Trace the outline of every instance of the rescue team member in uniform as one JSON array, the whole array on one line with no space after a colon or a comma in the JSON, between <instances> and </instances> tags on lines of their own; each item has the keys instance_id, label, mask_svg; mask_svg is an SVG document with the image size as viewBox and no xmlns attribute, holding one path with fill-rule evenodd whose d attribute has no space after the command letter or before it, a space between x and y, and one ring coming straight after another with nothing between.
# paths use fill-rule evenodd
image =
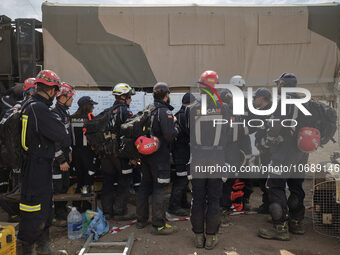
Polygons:
<instances>
[{"instance_id":1,"label":"rescue team member in uniform","mask_svg":"<svg viewBox=\"0 0 340 255\"><path fill-rule=\"evenodd\" d=\"M292 173L278 173L280 174L270 173L267 182L269 199L270 203L269 209L273 222L273 228L263 228L259 229L259 236L266 239L290 240L289 231L294 234L305 234L301 223L304 217L305 209L303 202L305 195L302 185L304 180L304 176L298 176L302 178L291 177ZM297 137L293 129L281 127L279 120L278 124L268 129L266 137L262 140L261 145L271 150L271 166L289 166L293 165L306 164L308 160L308 153L302 152L297 145ZM296 87L298 81L293 73L284 73L275 81L281 94L281 87ZM278 102L278 107L273 114L273 119L296 119L298 112L298 108L294 105L287 105L287 114L284 116L281 115L281 102ZM287 201L285 189L287 184L290 191L290 195ZM298 95L294 93L286 93L291 98L298 98Z\"/></svg>"},{"instance_id":2,"label":"rescue team member in uniform","mask_svg":"<svg viewBox=\"0 0 340 255\"><path fill-rule=\"evenodd\" d=\"M169 213L180 216L187 216L187 211L185 207L187 204L186 191L188 183L187 175L190 171L188 163L190 158L190 135L187 131L185 113L187 106L194 102L195 98L192 94L188 92L183 96L182 101L182 106L179 111L175 115L177 120L176 124L179 125L180 132L176 138L173 144L172 151L173 160L175 165L175 177L172 186L172 191L169 204Z\"/></svg>"},{"instance_id":3,"label":"rescue team member in uniform","mask_svg":"<svg viewBox=\"0 0 340 255\"><path fill-rule=\"evenodd\" d=\"M77 103L79 107L77 111L71 116L71 120L73 148L72 153L73 164L75 168L77 177L77 185L76 192L80 193L81 191L92 192L91 187L94 181L95 167L94 163L95 159L95 155L90 145L88 145L86 137L83 131L85 121L94 117L93 113L94 107L98 103L93 101L89 96L84 96L79 99Z\"/></svg>"},{"instance_id":4,"label":"rescue team member in uniform","mask_svg":"<svg viewBox=\"0 0 340 255\"><path fill-rule=\"evenodd\" d=\"M266 166L270 165L271 158L270 149L264 147L260 145L262 140L266 135L266 131L268 127L268 123L264 120L270 118L270 116L256 115L255 114L254 119L262 119L264 122L264 128L256 128L255 139L255 144L259 151L260 155L261 165ZM254 107L260 110L269 110L272 106L271 93L268 89L264 88L259 88L255 93L254 98L254 102L253 100ZM265 214L269 214L269 204L268 191L266 187L267 176L263 176L259 180L259 184L260 188L263 193L262 198L262 204L256 209L258 213Z\"/></svg>"},{"instance_id":5,"label":"rescue team member in uniform","mask_svg":"<svg viewBox=\"0 0 340 255\"><path fill-rule=\"evenodd\" d=\"M127 215L127 201L132 175L132 167L129 163L129 159L121 158L117 157L117 152L115 152L111 155L106 156L102 159L103 189L101 199L104 214L108 218L112 217L116 220L128 220L135 217L133 215ZM135 95L135 91L128 84L122 83L118 83L114 88L112 93L115 97L115 101L113 105L114 117L114 126L110 127L112 133L116 134L118 145L119 143L120 131L120 127L127 119L133 115L129 108L129 106L132 100L132 95ZM118 183L117 188L114 187L114 183Z\"/></svg>"},{"instance_id":6,"label":"rescue team member in uniform","mask_svg":"<svg viewBox=\"0 0 340 255\"><path fill-rule=\"evenodd\" d=\"M51 111L56 114L57 119L63 123L66 131L68 135L67 144L56 143L56 147L55 158L53 165L53 184L54 194L62 194L67 193L70 183L69 177L70 175L69 170L72 159L71 152L72 152L71 145L71 136L70 115L68 110L71 106L73 101L73 97L75 94L73 87L68 84L63 82L59 88L59 90L56 96L57 101L55 106ZM61 201L59 202L55 202L55 217L53 220L53 225L61 227L65 227L67 224L67 210L66 206L67 202Z\"/></svg>"},{"instance_id":7,"label":"rescue team member in uniform","mask_svg":"<svg viewBox=\"0 0 340 255\"><path fill-rule=\"evenodd\" d=\"M153 113L153 124L150 126L152 135L158 138L160 146L157 151L150 155L142 156L142 179L137 196L137 205L136 209L137 215L137 221L136 228L140 229L146 227L149 216L149 196L152 195L152 234L159 235L164 235L171 234L176 231L176 228L170 225L165 223L165 203L164 198L166 190L170 182L170 145L178 133L175 123L176 118L172 114L173 107L170 104L170 91L168 85L162 82L158 82L153 88L154 105L156 109Z\"/></svg>"},{"instance_id":8,"label":"rescue team member in uniform","mask_svg":"<svg viewBox=\"0 0 340 255\"><path fill-rule=\"evenodd\" d=\"M37 250L38 254L51 254L49 230L53 215L53 203L52 164L55 154L55 143L67 144L68 136L63 125L49 109L61 84L59 77L54 72L47 70L43 70L36 76L37 93L32 96L33 102L28 105L23 111L22 118L22 127L21 140L23 149L27 152L23 163L22 174L22 182L20 206L21 214L18 236L18 243L22 246L18 245L18 254L33 254L33 247L35 242L38 245Z\"/></svg>"},{"instance_id":9,"label":"rescue team member in uniform","mask_svg":"<svg viewBox=\"0 0 340 255\"><path fill-rule=\"evenodd\" d=\"M199 84L201 92L201 96L207 97L207 115L201 115L201 102L195 103L189 106L187 117L187 127L189 127L190 137L191 161L190 172L192 176L192 204L190 221L191 219L192 229L195 234L195 246L198 248L213 249L217 243L217 235L220 223L220 199L222 192L222 180L220 176L216 177L208 172L196 173L196 168L201 166L206 167L218 165L223 166L225 163L225 149L228 125L220 125L214 128L213 125L213 119L229 119L227 105L214 99L211 93L215 93L215 84L219 83L218 74L214 71L205 71L200 77Z\"/></svg>"}]
</instances>

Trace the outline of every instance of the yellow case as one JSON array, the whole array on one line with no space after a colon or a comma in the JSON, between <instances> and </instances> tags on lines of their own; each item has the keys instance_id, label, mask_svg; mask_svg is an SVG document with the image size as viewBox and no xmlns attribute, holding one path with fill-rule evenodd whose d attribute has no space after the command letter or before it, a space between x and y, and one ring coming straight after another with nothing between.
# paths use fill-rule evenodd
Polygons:
<instances>
[{"instance_id":1,"label":"yellow case","mask_svg":"<svg viewBox=\"0 0 340 255\"><path fill-rule=\"evenodd\" d=\"M16 243L15 230L13 226L0 226L0 255L16 255Z\"/></svg>"}]
</instances>

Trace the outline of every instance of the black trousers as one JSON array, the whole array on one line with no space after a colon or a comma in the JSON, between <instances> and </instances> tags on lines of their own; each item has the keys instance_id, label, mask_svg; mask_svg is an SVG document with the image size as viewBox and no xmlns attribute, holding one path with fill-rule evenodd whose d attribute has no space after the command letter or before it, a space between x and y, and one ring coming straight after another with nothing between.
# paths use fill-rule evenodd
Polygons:
<instances>
[{"instance_id":1,"label":"black trousers","mask_svg":"<svg viewBox=\"0 0 340 255\"><path fill-rule=\"evenodd\" d=\"M304 203L305 193L302 186L304 181L304 173L298 174L301 176L295 176L291 173L289 175L294 177L280 178L274 178L277 177L273 174L270 175L267 181L268 192L268 196L270 204L270 208L274 207L275 209L270 209L274 224L277 224L285 221L289 218L299 220L303 220L305 211ZM308 161L308 154L304 154L297 160L296 167L300 164L306 164ZM289 197L287 200L285 189L287 183L290 193ZM274 160L271 165L279 165ZM277 205L278 209L276 207Z\"/></svg>"},{"instance_id":2,"label":"black trousers","mask_svg":"<svg viewBox=\"0 0 340 255\"><path fill-rule=\"evenodd\" d=\"M160 227L165 225L165 210L166 212L165 193L170 181L170 166L168 170L162 169L158 169L153 159L142 159L142 179L137 196L137 208L136 206L137 220L140 222L146 222L149 217L149 196L152 196L152 225L156 227ZM168 176L165 175L168 174ZM168 179L168 181L165 180Z\"/></svg>"},{"instance_id":3,"label":"black trousers","mask_svg":"<svg viewBox=\"0 0 340 255\"><path fill-rule=\"evenodd\" d=\"M123 215L127 213L127 200L129 192L130 185L132 177L132 167L128 163L128 159L120 159L117 157L113 156L111 157L103 158L102 161L103 188L101 197L101 201L103 209L103 214L108 214ZM113 205L116 208L113 212Z\"/></svg>"},{"instance_id":4,"label":"black trousers","mask_svg":"<svg viewBox=\"0 0 340 255\"><path fill-rule=\"evenodd\" d=\"M174 175L173 177L172 190L170 199L169 208L174 210L179 208L183 208L187 202L186 197L186 191L188 183L187 172L188 174L189 166L185 164L180 164L182 165L177 165L175 166L176 170Z\"/></svg>"},{"instance_id":5,"label":"black trousers","mask_svg":"<svg viewBox=\"0 0 340 255\"><path fill-rule=\"evenodd\" d=\"M89 185L93 185L94 179L95 168L94 163L94 153L90 148L86 147L75 147L72 153L73 159L73 164L75 168L77 179L77 187L76 192L79 193L81 188L82 187L86 185L91 186Z\"/></svg>"},{"instance_id":6,"label":"black trousers","mask_svg":"<svg viewBox=\"0 0 340 255\"><path fill-rule=\"evenodd\" d=\"M59 167L55 161L54 165L53 174L53 188L54 194L63 194L67 193L68 189L69 189L70 183L69 177L70 175L69 171L61 171ZM65 201L59 201L54 203L55 205L55 216L57 219L61 219L66 220L67 218L67 207L66 209L67 202Z\"/></svg>"},{"instance_id":7,"label":"black trousers","mask_svg":"<svg viewBox=\"0 0 340 255\"><path fill-rule=\"evenodd\" d=\"M222 179L192 179L192 199L191 216L190 218L193 232L197 233L216 234L218 231L220 223L220 199L222 192ZM204 226L206 222L206 229Z\"/></svg>"},{"instance_id":8,"label":"black trousers","mask_svg":"<svg viewBox=\"0 0 340 255\"><path fill-rule=\"evenodd\" d=\"M230 178L229 177L227 181L223 183L222 191L222 195L220 201L220 207L224 210L228 210L231 208L232 204L231 196L232 190L232 186L235 180L236 179Z\"/></svg>"}]
</instances>

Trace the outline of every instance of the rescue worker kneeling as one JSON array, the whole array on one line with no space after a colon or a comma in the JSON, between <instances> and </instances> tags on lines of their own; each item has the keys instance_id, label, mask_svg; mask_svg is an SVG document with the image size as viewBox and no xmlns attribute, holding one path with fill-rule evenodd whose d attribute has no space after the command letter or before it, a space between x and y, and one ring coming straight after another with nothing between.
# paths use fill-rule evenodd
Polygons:
<instances>
[{"instance_id":1,"label":"rescue worker kneeling","mask_svg":"<svg viewBox=\"0 0 340 255\"><path fill-rule=\"evenodd\" d=\"M136 210L137 214L137 221L136 228L141 229L146 226L149 216L149 196L152 195L152 234L159 235L165 235L170 234L176 231L175 227L165 223L165 202L164 200L165 192L170 182L170 144L176 136L178 132L175 126L175 118L172 114L173 107L169 104L171 99L169 97L170 91L167 84L159 82L155 85L153 89L154 105L157 109L152 112L153 120L151 126L151 134L159 139L160 147L157 151L150 155L142 156L142 181L137 196L137 206Z\"/></svg>"},{"instance_id":2,"label":"rescue worker kneeling","mask_svg":"<svg viewBox=\"0 0 340 255\"><path fill-rule=\"evenodd\" d=\"M51 111L56 114L57 119L63 123L66 131L68 135L67 144L63 145L57 142L56 145L55 159L53 165L53 184L54 194L62 194L67 193L70 184L69 177L69 172L70 164L72 160L71 151L71 138L72 138L71 134L70 115L68 111L69 107L71 107L73 101L73 97L75 93L73 89L70 85L66 83L62 83L58 92L56 96L57 102L55 106ZM53 220L53 225L59 227L67 227L67 211L66 206L67 202L61 201L59 202L55 202L55 217Z\"/></svg>"},{"instance_id":3,"label":"rescue worker kneeling","mask_svg":"<svg viewBox=\"0 0 340 255\"><path fill-rule=\"evenodd\" d=\"M53 215L52 163L55 155L55 141L64 145L68 138L64 126L49 109L60 86L60 79L53 71L43 70L36 76L37 93L32 96L32 102L27 105L23 111L22 116L22 125L21 142L26 155L23 163L22 174L22 183L20 204L21 218L19 226L17 254L33 254L33 248L35 242L38 245L37 250L37 254L51 254L50 247L49 227L50 227Z\"/></svg>"}]
</instances>

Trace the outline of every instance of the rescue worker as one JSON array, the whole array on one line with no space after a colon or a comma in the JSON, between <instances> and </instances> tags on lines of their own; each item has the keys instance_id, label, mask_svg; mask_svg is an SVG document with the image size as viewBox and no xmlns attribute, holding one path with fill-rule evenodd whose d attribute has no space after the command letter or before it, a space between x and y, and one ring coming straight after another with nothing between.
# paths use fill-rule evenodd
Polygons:
<instances>
[{"instance_id":1,"label":"rescue worker","mask_svg":"<svg viewBox=\"0 0 340 255\"><path fill-rule=\"evenodd\" d=\"M29 98L35 93L36 87L35 82L35 78L29 78L24 81L23 92L23 94L24 100Z\"/></svg>"},{"instance_id":2,"label":"rescue worker","mask_svg":"<svg viewBox=\"0 0 340 255\"><path fill-rule=\"evenodd\" d=\"M104 215L108 218L112 218L116 220L128 220L134 218L134 215L128 215L127 201L130 185L132 178L132 167L130 164L129 159L123 158L118 158L117 151L112 154L104 156L102 160L103 188L101 196L101 201ZM129 107L132 100L132 95L135 95L135 90L125 83L118 83L113 89L112 93L115 97L115 101L113 105L114 119L114 126L110 126L110 130L116 135L118 144L119 144L120 132L120 127L127 119L133 115ZM115 188L114 183L118 183Z\"/></svg>"},{"instance_id":3,"label":"rescue worker","mask_svg":"<svg viewBox=\"0 0 340 255\"><path fill-rule=\"evenodd\" d=\"M79 107L77 111L71 116L72 138L72 154L73 164L75 168L76 172L77 180L77 185L76 192L79 193L81 192L86 193L92 192L91 186L92 186L94 181L95 167L95 163L94 165L96 159L95 154L91 147L87 142L86 136L83 131L85 121L89 120L94 118L93 112L94 108L98 103L94 101L88 96L84 96L79 99L77 103Z\"/></svg>"},{"instance_id":4,"label":"rescue worker","mask_svg":"<svg viewBox=\"0 0 340 255\"><path fill-rule=\"evenodd\" d=\"M33 254L34 243L37 243L37 254L51 254L49 230L53 216L53 201L52 164L55 154L55 143L57 142L62 144L67 143L68 136L63 125L49 109L52 104L61 83L60 79L54 72L47 70L43 70L36 76L37 93L31 96L33 101L23 110L22 117L22 132L21 141L23 149L27 152L23 163L22 174L22 182L20 206L21 216L18 235L18 254Z\"/></svg>"},{"instance_id":5,"label":"rescue worker","mask_svg":"<svg viewBox=\"0 0 340 255\"><path fill-rule=\"evenodd\" d=\"M215 91L215 85L219 83L218 74L214 71L205 71L200 75L199 85L202 99L205 96L207 104L206 115L201 114L201 102L195 103L189 106L187 117L187 127L189 127L190 137L191 160L190 165L190 174L192 177L192 204L190 221L191 219L192 229L195 235L195 246L198 248L213 249L218 242L217 235L220 223L220 199L222 192L222 181L221 176L215 176L208 173L196 173L196 167L208 167L217 164L221 166L225 164L225 149L227 133L227 125L222 125L218 128L213 128L212 118L223 119L229 119L227 106L220 101L215 103L215 99L212 95Z\"/></svg>"},{"instance_id":6,"label":"rescue worker","mask_svg":"<svg viewBox=\"0 0 340 255\"><path fill-rule=\"evenodd\" d=\"M267 128L268 128L268 123L264 120L271 117L267 115L255 115L254 118L263 120L264 126L256 129L255 138L255 144L258 149L260 153L260 160L262 166L267 166L270 164L271 158L270 150L260 145L261 144L261 140L265 137ZM272 106L271 93L268 89L264 88L259 88L255 93L253 103L254 107L260 110L269 110ZM266 186L267 176L263 176L259 179L259 186L262 192L263 192L262 197L262 204L255 210L261 214L269 214L269 203L268 192Z\"/></svg>"},{"instance_id":7,"label":"rescue worker","mask_svg":"<svg viewBox=\"0 0 340 255\"><path fill-rule=\"evenodd\" d=\"M22 100L23 99L22 94L23 96L23 88L22 84L18 84L13 87L7 90L5 94L0 98L0 120L2 119L7 110L8 110L14 106L17 102Z\"/></svg>"},{"instance_id":8,"label":"rescue worker","mask_svg":"<svg viewBox=\"0 0 340 255\"><path fill-rule=\"evenodd\" d=\"M136 228L141 229L146 226L149 216L149 196L152 195L152 234L157 235L165 235L174 233L176 229L175 227L170 225L165 222L165 203L164 198L166 190L170 182L170 145L178 133L178 131L175 126L176 119L171 112L173 108L170 104L170 90L167 84L159 81L153 88L153 95L154 101L153 106L157 109L153 111L153 123L150 128L153 135L159 139L160 148L157 151L150 155L142 155L142 179L137 196L137 205L136 209L137 215L137 221Z\"/></svg>"},{"instance_id":9,"label":"rescue worker","mask_svg":"<svg viewBox=\"0 0 340 255\"><path fill-rule=\"evenodd\" d=\"M303 202L305 195L302 185L304 180L304 172L299 176L293 175L293 172L286 173L282 172L274 173L269 174L267 182L269 200L270 204L269 209L273 223L273 228L263 228L259 229L259 236L266 239L286 240L290 240L289 232L296 234L304 234L302 223L304 217L305 209ZM267 130L266 137L261 142L261 146L271 149L271 161L270 165L274 167L287 166L292 170L295 164L296 168L300 164L306 164L308 160L308 154L298 149L297 144L297 137L293 128L282 127L279 121ZM297 77L292 73L283 73L279 78L275 80L280 94L282 87L296 87L297 83ZM278 107L271 117L274 119L295 119L298 114L298 108L294 105L287 105L287 114L284 116L281 115L281 102L278 102ZM298 98L297 93L287 93L288 98ZM287 200L285 189L287 184L290 191L290 197Z\"/></svg>"},{"instance_id":10,"label":"rescue worker","mask_svg":"<svg viewBox=\"0 0 340 255\"><path fill-rule=\"evenodd\" d=\"M230 79L229 84L231 84L238 87L243 91L247 90L246 89L246 83L242 76L240 75L235 75Z\"/></svg>"},{"instance_id":11,"label":"rescue worker","mask_svg":"<svg viewBox=\"0 0 340 255\"><path fill-rule=\"evenodd\" d=\"M173 143L172 150L172 155L175 166L175 175L174 180L172 186L172 190L168 209L169 213L180 216L187 216L187 212L185 207L187 203L186 193L188 182L187 176L190 171L188 162L190 158L190 134L187 132L185 112L188 105L189 105L195 101L195 97L191 93L187 92L182 99L182 105L179 111L175 115L177 120L176 124L180 126L179 127L180 132Z\"/></svg>"},{"instance_id":12,"label":"rescue worker","mask_svg":"<svg viewBox=\"0 0 340 255\"><path fill-rule=\"evenodd\" d=\"M56 147L55 158L53 165L53 182L54 194L62 194L67 193L70 183L69 177L70 175L69 171L72 158L71 138L72 136L70 120L70 115L68 110L71 106L73 102L74 98L75 92L72 86L64 82L62 82L58 92L56 96L57 101L55 106L51 111L56 114L57 119L63 123L66 131L68 135L67 144L56 143ZM65 227L67 224L67 210L66 206L67 202L61 201L55 203L55 217L53 220L53 225L61 227Z\"/></svg>"}]
</instances>

